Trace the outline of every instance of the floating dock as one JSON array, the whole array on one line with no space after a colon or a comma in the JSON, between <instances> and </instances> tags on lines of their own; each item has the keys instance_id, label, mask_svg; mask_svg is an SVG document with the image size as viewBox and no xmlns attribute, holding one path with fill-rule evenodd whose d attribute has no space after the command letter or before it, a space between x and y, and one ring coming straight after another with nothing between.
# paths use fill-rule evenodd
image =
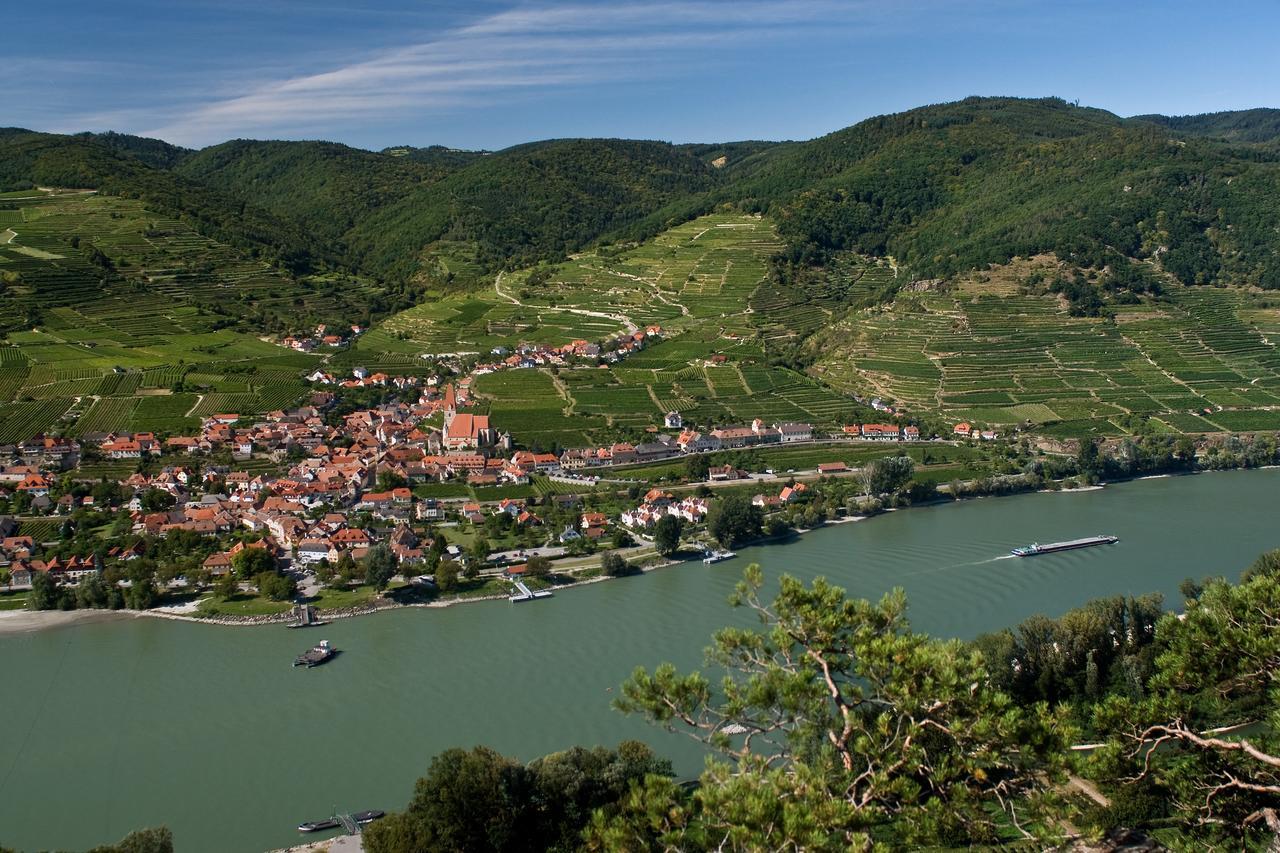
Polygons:
<instances>
[{"instance_id":1,"label":"floating dock","mask_svg":"<svg viewBox=\"0 0 1280 853\"><path fill-rule=\"evenodd\" d=\"M735 552L724 550L709 551L703 559L703 563L710 565L725 560L733 558L737 556Z\"/></svg>"}]
</instances>

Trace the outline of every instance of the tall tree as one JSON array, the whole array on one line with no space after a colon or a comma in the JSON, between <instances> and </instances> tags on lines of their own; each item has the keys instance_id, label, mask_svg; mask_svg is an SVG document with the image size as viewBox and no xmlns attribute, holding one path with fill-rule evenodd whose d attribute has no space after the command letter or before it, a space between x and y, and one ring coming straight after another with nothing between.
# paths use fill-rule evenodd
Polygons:
<instances>
[{"instance_id":1,"label":"tall tree","mask_svg":"<svg viewBox=\"0 0 1280 853\"><path fill-rule=\"evenodd\" d=\"M656 524L654 530L654 539L655 549L660 556L669 557L678 550L683 527L682 519L673 515L665 515Z\"/></svg>"},{"instance_id":2,"label":"tall tree","mask_svg":"<svg viewBox=\"0 0 1280 853\"><path fill-rule=\"evenodd\" d=\"M708 531L723 547L732 548L743 542L760 536L763 519L763 514L761 508L754 506L749 499L741 495L729 495L718 499L713 503L708 514L707 527Z\"/></svg>"},{"instance_id":3,"label":"tall tree","mask_svg":"<svg viewBox=\"0 0 1280 853\"><path fill-rule=\"evenodd\" d=\"M398 560L385 543L379 542L371 548L366 558L366 582L379 591L385 590L391 579L399 569Z\"/></svg>"}]
</instances>

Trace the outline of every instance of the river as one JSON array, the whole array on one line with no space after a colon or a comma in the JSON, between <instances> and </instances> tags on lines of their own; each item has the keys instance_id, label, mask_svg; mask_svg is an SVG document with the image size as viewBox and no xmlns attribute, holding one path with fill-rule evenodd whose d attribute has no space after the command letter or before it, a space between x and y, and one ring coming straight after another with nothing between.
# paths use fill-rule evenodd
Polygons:
<instances>
[{"instance_id":1,"label":"river","mask_svg":"<svg viewBox=\"0 0 1280 853\"><path fill-rule=\"evenodd\" d=\"M1162 592L1173 605L1182 578L1217 573L1234 578L1259 552L1280 546L1275 510L1280 470L1146 479L1086 492L1022 495L913 509L816 531L792 543L748 549L737 558L711 567L696 563L559 592L553 599L520 605L490 602L440 609L409 609L345 620L315 631L218 627L145 618L78 625L1 638L3 726L0 730L0 846L85 848L147 825L170 825L180 851L259 851L298 842L294 824L342 810L403 807L432 756L447 747L484 744L525 760L574 744L613 744L624 738L644 738L691 775L702 765L696 744L610 710L617 686L634 667L668 661L695 668L714 629L749 617L724 604L744 565L757 560L772 578L785 570L806 579L823 573L858 596L877 597L896 585L907 589L914 627L939 635L965 637L1015 623L1033 613L1057 614L1103 594ZM1027 559L1005 557L1012 546L1103 533L1118 535L1120 544ZM289 667L293 657L318 637L328 637L344 654L315 671Z\"/></svg>"}]
</instances>

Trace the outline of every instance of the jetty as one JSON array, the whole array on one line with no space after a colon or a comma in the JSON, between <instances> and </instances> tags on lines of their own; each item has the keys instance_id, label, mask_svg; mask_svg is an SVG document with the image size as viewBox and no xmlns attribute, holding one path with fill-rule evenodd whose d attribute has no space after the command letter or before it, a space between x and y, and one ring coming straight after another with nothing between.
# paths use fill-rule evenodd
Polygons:
<instances>
[{"instance_id":1,"label":"jetty","mask_svg":"<svg viewBox=\"0 0 1280 853\"><path fill-rule=\"evenodd\" d=\"M311 605L296 605L293 609L291 614L293 621L286 626L291 629L321 626L329 624L327 621L319 620L317 617L315 608Z\"/></svg>"},{"instance_id":2,"label":"jetty","mask_svg":"<svg viewBox=\"0 0 1280 853\"><path fill-rule=\"evenodd\" d=\"M553 597L553 593L549 590L532 591L523 581L517 579L513 579L513 583L518 592L509 597L509 600L514 603L529 601L536 599Z\"/></svg>"}]
</instances>

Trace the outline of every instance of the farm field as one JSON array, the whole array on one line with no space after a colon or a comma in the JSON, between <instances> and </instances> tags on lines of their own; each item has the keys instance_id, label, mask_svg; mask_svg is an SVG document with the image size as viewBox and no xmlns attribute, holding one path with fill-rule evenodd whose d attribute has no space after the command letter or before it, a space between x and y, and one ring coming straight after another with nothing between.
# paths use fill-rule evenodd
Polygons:
<instances>
[{"instance_id":1,"label":"farm field","mask_svg":"<svg viewBox=\"0 0 1280 853\"><path fill-rule=\"evenodd\" d=\"M1270 430L1280 426L1280 355L1262 322L1274 323L1271 312L1258 307L1263 297L1235 289L1171 286L1162 299L1137 305L1118 306L1114 319L1070 317L1054 296L924 292L900 294L891 306L857 311L814 341L819 357L812 372L833 387L896 401L912 411L939 411L947 420L1002 425L1030 422L1059 437L1125 434L1132 416L1151 416L1175 432Z\"/></svg>"},{"instance_id":2,"label":"farm field","mask_svg":"<svg viewBox=\"0 0 1280 853\"><path fill-rule=\"evenodd\" d=\"M0 204L14 238L0 247L0 273L7 283L0 299L7 334L0 343L0 441L16 441L55 427L75 436L96 432L153 430L168 433L193 430L202 415L229 409L255 414L292 404L308 390L300 376L320 362L318 357L293 352L231 328L223 302L235 301L268 307L277 299L293 298L299 285L264 263L247 261L228 248L199 235L184 224L156 217L135 201L81 193L18 199Z\"/></svg>"}]
</instances>

